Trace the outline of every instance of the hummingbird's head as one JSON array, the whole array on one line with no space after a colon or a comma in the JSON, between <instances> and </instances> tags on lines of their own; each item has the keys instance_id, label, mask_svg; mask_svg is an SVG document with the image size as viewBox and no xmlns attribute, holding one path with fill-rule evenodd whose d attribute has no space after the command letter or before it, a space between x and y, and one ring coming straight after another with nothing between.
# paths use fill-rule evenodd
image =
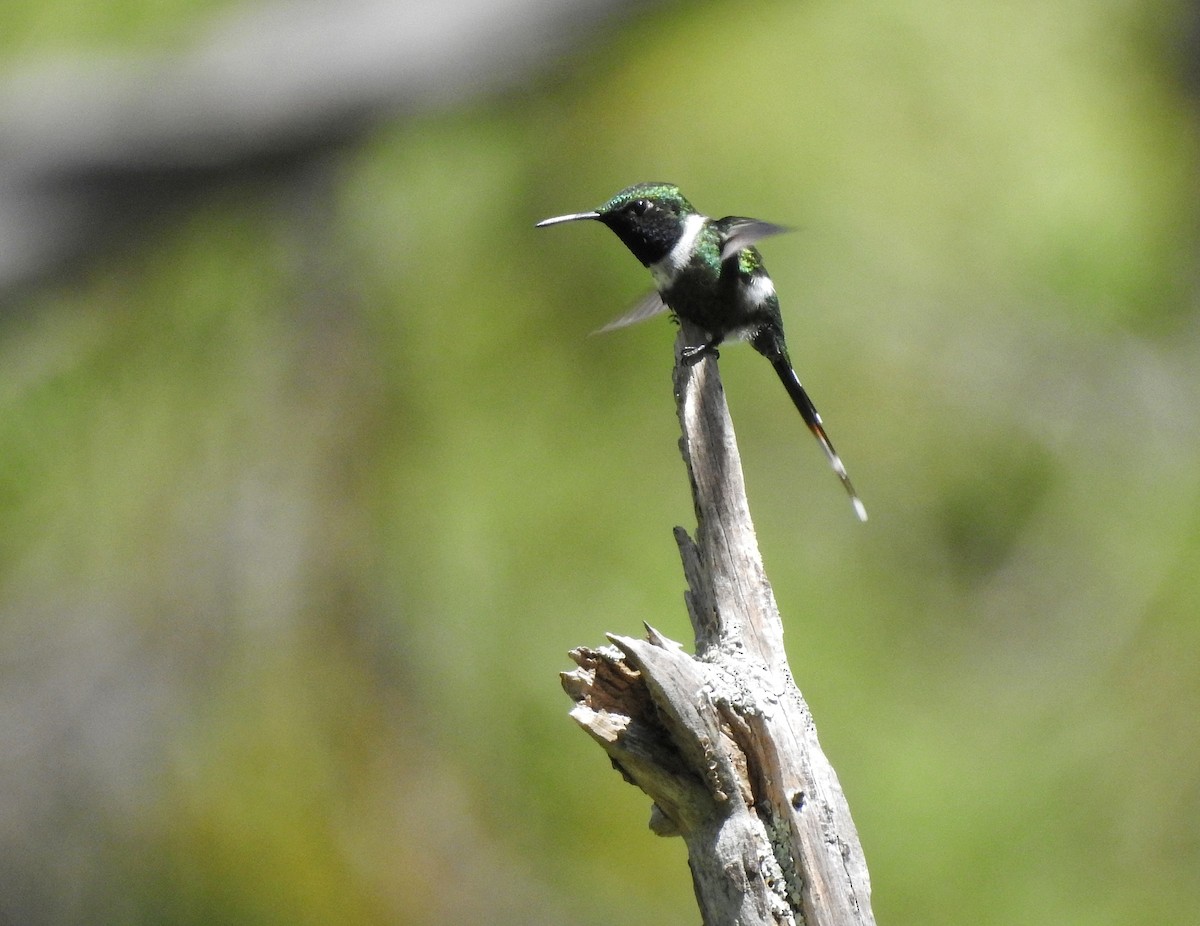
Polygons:
<instances>
[{"instance_id":1,"label":"hummingbird's head","mask_svg":"<svg viewBox=\"0 0 1200 926\"><path fill-rule=\"evenodd\" d=\"M610 228L644 265L649 266L663 259L671 250L683 234L686 220L697 212L675 185L655 182L637 184L622 190L595 211L561 216L541 221L539 226L584 219L599 220Z\"/></svg>"},{"instance_id":2,"label":"hummingbird's head","mask_svg":"<svg viewBox=\"0 0 1200 926\"><path fill-rule=\"evenodd\" d=\"M648 266L664 258L683 234L686 219L696 211L675 185L664 183L643 183L624 189L597 210L599 220L608 226L643 264Z\"/></svg>"}]
</instances>

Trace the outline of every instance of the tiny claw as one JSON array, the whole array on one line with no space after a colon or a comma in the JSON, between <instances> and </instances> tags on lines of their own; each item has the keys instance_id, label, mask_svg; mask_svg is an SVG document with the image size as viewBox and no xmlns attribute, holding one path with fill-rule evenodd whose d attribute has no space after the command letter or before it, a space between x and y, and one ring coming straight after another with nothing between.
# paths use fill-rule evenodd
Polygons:
<instances>
[{"instance_id":1,"label":"tiny claw","mask_svg":"<svg viewBox=\"0 0 1200 926\"><path fill-rule=\"evenodd\" d=\"M719 359L720 353L712 344L707 344L699 345L685 346L681 350L680 358L684 365L689 366L695 365L706 356L710 356L714 359Z\"/></svg>"}]
</instances>

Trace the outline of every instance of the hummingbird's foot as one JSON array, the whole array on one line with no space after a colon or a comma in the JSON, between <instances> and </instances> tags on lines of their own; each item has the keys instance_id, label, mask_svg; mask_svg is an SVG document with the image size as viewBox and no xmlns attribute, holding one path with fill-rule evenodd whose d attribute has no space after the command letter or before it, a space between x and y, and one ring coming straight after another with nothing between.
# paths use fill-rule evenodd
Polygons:
<instances>
[{"instance_id":1,"label":"hummingbird's foot","mask_svg":"<svg viewBox=\"0 0 1200 926\"><path fill-rule=\"evenodd\" d=\"M681 350L680 356L682 363L686 366L691 366L697 363L706 356L710 356L714 359L719 359L719 352L713 342L708 342L701 345L684 346Z\"/></svg>"}]
</instances>

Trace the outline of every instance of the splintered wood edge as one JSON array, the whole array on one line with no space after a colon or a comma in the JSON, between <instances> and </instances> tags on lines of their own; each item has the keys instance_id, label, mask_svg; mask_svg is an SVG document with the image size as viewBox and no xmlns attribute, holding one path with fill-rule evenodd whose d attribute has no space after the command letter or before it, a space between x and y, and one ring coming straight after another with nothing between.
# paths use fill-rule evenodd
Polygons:
<instances>
[{"instance_id":1,"label":"splintered wood edge","mask_svg":"<svg viewBox=\"0 0 1200 926\"><path fill-rule=\"evenodd\" d=\"M615 645L598 648L578 647L570 653L580 668L561 674L564 689L576 703L569 715L605 750L624 777L647 793L670 824L652 818L652 830L667 836L694 830L700 820L711 817L714 797L695 761L695 751L677 721L669 720L670 705L664 698L682 698L684 689L693 689L694 662L681 646L649 628L649 642L610 635Z\"/></svg>"}]
</instances>

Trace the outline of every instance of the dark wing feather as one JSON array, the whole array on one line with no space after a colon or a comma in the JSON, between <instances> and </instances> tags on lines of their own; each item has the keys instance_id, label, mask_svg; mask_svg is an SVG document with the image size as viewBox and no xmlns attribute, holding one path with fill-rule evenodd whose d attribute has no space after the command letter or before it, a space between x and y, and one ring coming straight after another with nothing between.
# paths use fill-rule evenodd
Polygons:
<instances>
[{"instance_id":1,"label":"dark wing feather","mask_svg":"<svg viewBox=\"0 0 1200 926\"><path fill-rule=\"evenodd\" d=\"M722 236L721 261L725 261L747 247L751 247L764 238L790 231L787 227L781 226L755 219L731 216L720 219L716 224Z\"/></svg>"},{"instance_id":2,"label":"dark wing feather","mask_svg":"<svg viewBox=\"0 0 1200 926\"><path fill-rule=\"evenodd\" d=\"M653 317L668 310L668 308L657 291L652 291L640 300L627 312L591 333L600 334L629 326Z\"/></svg>"}]
</instances>

